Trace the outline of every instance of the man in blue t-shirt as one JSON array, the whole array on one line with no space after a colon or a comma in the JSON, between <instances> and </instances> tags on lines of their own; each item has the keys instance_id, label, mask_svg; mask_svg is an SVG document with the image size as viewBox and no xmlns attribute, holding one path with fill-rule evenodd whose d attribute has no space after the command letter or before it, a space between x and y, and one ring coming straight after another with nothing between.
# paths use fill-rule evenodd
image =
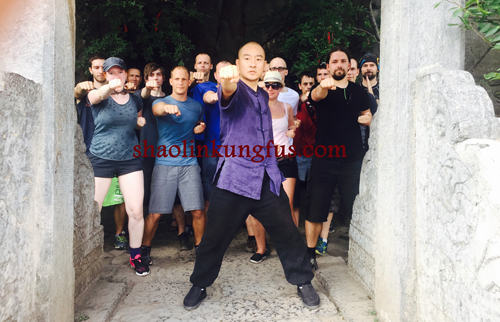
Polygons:
<instances>
[{"instance_id":1,"label":"man in blue t-shirt","mask_svg":"<svg viewBox=\"0 0 500 322\"><path fill-rule=\"evenodd\" d=\"M190 82L189 73L184 66L177 66L171 72L171 77L169 81L172 86L172 95L153 101L153 113L156 117L159 137L155 165L152 176L151 191L151 197L149 205L149 213L150 219L146 221L145 231L151 234L150 239L154 236L160 218L162 214L172 213L177 192L185 211L190 211L193 217L193 226L195 237L195 248L199 244L205 229L206 219L203 202L203 191L201 181L200 168L197 163L196 156L197 152L194 146L194 136L205 131L205 124L203 120L203 106L187 95L188 87Z\"/></svg>"}]
</instances>

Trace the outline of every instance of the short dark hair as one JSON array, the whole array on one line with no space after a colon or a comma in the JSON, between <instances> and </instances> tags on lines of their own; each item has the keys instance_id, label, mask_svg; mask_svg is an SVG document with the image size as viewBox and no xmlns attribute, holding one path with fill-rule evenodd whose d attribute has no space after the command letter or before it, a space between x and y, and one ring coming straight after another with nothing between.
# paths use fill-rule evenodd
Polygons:
<instances>
[{"instance_id":1,"label":"short dark hair","mask_svg":"<svg viewBox=\"0 0 500 322\"><path fill-rule=\"evenodd\" d=\"M159 69L164 78L165 76L165 71L163 67L162 67L158 64L154 62L151 62L146 65L144 69L144 78L147 82L149 74Z\"/></svg>"},{"instance_id":2,"label":"short dark hair","mask_svg":"<svg viewBox=\"0 0 500 322\"><path fill-rule=\"evenodd\" d=\"M299 84L301 84L304 77L309 77L314 79L314 82L316 82L316 80L314 76L309 71L305 71L300 74L299 80Z\"/></svg>"},{"instance_id":3,"label":"short dark hair","mask_svg":"<svg viewBox=\"0 0 500 322\"><path fill-rule=\"evenodd\" d=\"M322 62L318 65L317 70L320 69L327 69L327 64L326 62Z\"/></svg>"},{"instance_id":4,"label":"short dark hair","mask_svg":"<svg viewBox=\"0 0 500 322\"><path fill-rule=\"evenodd\" d=\"M188 75L188 78L190 74L188 69L184 66L178 65L180 66L177 66L171 69L170 77L172 77L173 73L174 70L178 69L182 69L186 71Z\"/></svg>"},{"instance_id":5,"label":"short dark hair","mask_svg":"<svg viewBox=\"0 0 500 322\"><path fill-rule=\"evenodd\" d=\"M92 67L92 62L95 60L99 59L106 60L106 57L102 56L104 55L99 54L95 54L91 56L88 61L89 63L89 67Z\"/></svg>"},{"instance_id":6,"label":"short dark hair","mask_svg":"<svg viewBox=\"0 0 500 322\"><path fill-rule=\"evenodd\" d=\"M339 51L345 53L347 56L349 64L352 56L348 49L344 47L339 45L340 46L333 46L329 52L326 58L327 58L327 63L329 63L331 56L333 53Z\"/></svg>"}]
</instances>

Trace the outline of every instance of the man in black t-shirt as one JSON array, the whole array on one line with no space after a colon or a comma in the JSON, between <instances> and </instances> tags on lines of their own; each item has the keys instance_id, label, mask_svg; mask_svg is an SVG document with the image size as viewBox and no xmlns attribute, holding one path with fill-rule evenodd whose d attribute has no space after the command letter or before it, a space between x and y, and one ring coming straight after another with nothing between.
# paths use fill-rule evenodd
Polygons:
<instances>
[{"instance_id":1,"label":"man in black t-shirt","mask_svg":"<svg viewBox=\"0 0 500 322\"><path fill-rule=\"evenodd\" d=\"M347 80L347 74L350 67L350 55L348 51L340 47L333 47L329 54L327 67L332 77L324 79L312 89L309 99L314 105L317 118L317 126L315 152L310 169L310 179L307 189L307 198L308 202L305 226L308 252L311 268L317 269L315 250L323 222L327 221L330 203L336 186L342 200L340 207L341 216L350 218L352 214L352 208L355 198L359 191L359 180L362 162L365 151L362 140L359 125L369 126L372 118L369 106L370 106L368 94L362 87Z\"/></svg>"}]
</instances>

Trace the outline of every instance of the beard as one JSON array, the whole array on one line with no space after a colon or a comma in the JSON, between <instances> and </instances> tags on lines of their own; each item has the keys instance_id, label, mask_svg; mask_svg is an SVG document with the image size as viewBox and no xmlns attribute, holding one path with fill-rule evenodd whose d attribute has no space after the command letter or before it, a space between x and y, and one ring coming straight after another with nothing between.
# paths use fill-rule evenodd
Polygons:
<instances>
[{"instance_id":1,"label":"beard","mask_svg":"<svg viewBox=\"0 0 500 322\"><path fill-rule=\"evenodd\" d=\"M347 74L345 70L341 69L336 69L332 76L334 79L335 80L339 81L345 78ZM337 73L340 72L342 73Z\"/></svg>"},{"instance_id":2,"label":"beard","mask_svg":"<svg viewBox=\"0 0 500 322\"><path fill-rule=\"evenodd\" d=\"M364 79L367 75L369 79L369 80L373 80L377 75L376 73L369 72L369 73L367 72L363 75L362 75Z\"/></svg>"}]
</instances>

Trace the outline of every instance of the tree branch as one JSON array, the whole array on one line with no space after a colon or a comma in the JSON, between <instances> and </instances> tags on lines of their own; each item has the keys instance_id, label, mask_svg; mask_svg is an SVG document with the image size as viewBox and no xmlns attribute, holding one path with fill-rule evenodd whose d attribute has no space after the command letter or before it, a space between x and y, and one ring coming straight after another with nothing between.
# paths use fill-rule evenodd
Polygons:
<instances>
[{"instance_id":1,"label":"tree branch","mask_svg":"<svg viewBox=\"0 0 500 322\"><path fill-rule=\"evenodd\" d=\"M370 11L370 15L374 24L376 36L377 42L379 42L380 38L380 33L377 22L376 21L372 7L372 0L370 0L369 7Z\"/></svg>"}]
</instances>

